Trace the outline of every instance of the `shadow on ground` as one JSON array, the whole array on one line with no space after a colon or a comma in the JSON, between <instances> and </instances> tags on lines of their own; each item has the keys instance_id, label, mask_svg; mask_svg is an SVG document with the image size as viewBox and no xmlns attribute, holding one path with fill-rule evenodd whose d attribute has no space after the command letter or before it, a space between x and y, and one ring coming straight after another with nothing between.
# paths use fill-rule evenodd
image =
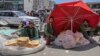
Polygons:
<instances>
[{"instance_id":1,"label":"shadow on ground","mask_svg":"<svg viewBox=\"0 0 100 56\"><path fill-rule=\"evenodd\" d=\"M92 41L94 42L87 45L82 46L74 48L75 49L71 49L71 50L76 51L82 51L89 50L96 47L97 46L97 42L96 41Z\"/></svg>"},{"instance_id":2,"label":"shadow on ground","mask_svg":"<svg viewBox=\"0 0 100 56\"><path fill-rule=\"evenodd\" d=\"M97 42L93 40L92 42L94 42L87 45L84 45L82 46L69 49L65 49L62 47L58 47L53 45L51 46L47 46L50 48L59 49L66 50L79 51L85 51L93 48L97 46L98 46Z\"/></svg>"}]
</instances>

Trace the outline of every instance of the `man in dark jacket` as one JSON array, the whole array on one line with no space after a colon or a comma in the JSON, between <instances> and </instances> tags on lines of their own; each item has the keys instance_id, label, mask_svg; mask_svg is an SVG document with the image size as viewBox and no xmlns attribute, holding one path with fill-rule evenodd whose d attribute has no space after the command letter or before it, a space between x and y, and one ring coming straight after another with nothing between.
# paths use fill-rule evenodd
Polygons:
<instances>
[{"instance_id":1,"label":"man in dark jacket","mask_svg":"<svg viewBox=\"0 0 100 56\"><path fill-rule=\"evenodd\" d=\"M47 40L47 44L50 44L51 41L52 43L55 39L56 38L54 34L53 23L53 18L52 17L47 21L49 22L45 25L44 32Z\"/></svg>"},{"instance_id":2,"label":"man in dark jacket","mask_svg":"<svg viewBox=\"0 0 100 56\"><path fill-rule=\"evenodd\" d=\"M85 38L91 42L89 43L93 43L92 38L90 37L92 37L94 33L94 29L90 27L87 21L85 21L80 27L80 32L82 32Z\"/></svg>"},{"instance_id":3,"label":"man in dark jacket","mask_svg":"<svg viewBox=\"0 0 100 56\"><path fill-rule=\"evenodd\" d=\"M34 22L30 21L29 20L29 24L26 28L25 26L22 30L19 31L21 32L20 36L23 37L29 37L31 39L35 39L39 38L39 34L37 28L36 30Z\"/></svg>"}]
</instances>

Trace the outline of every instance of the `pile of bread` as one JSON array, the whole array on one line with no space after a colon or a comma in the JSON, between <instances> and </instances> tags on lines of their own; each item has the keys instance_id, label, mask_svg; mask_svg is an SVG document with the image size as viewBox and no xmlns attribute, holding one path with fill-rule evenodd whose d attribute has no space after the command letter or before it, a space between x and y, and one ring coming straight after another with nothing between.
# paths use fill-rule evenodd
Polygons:
<instances>
[{"instance_id":1,"label":"pile of bread","mask_svg":"<svg viewBox=\"0 0 100 56\"><path fill-rule=\"evenodd\" d=\"M4 45L9 46L16 46L25 47L32 48L40 46L39 45L39 40L29 40L29 38L27 37L20 37L16 39L8 40L8 41L4 43Z\"/></svg>"}]
</instances>

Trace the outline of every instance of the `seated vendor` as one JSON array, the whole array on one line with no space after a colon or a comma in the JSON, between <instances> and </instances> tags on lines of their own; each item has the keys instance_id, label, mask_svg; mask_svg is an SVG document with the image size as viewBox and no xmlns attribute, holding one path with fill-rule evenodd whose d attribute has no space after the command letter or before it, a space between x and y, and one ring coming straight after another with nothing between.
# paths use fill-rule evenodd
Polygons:
<instances>
[{"instance_id":1,"label":"seated vendor","mask_svg":"<svg viewBox=\"0 0 100 56\"><path fill-rule=\"evenodd\" d=\"M21 37L29 37L29 39L33 40L34 39L38 39L39 37L39 33L35 26L34 22L30 21L29 22L28 26L25 27L18 31L17 34Z\"/></svg>"},{"instance_id":2,"label":"seated vendor","mask_svg":"<svg viewBox=\"0 0 100 56\"><path fill-rule=\"evenodd\" d=\"M96 34L94 35L99 35L100 37L100 24L99 22L96 28L94 33Z\"/></svg>"},{"instance_id":3,"label":"seated vendor","mask_svg":"<svg viewBox=\"0 0 100 56\"><path fill-rule=\"evenodd\" d=\"M49 19L47 24L45 25L44 32L47 40L47 44L51 44L49 43L55 40L55 38L53 28L53 17L49 17L51 18Z\"/></svg>"},{"instance_id":4,"label":"seated vendor","mask_svg":"<svg viewBox=\"0 0 100 56\"><path fill-rule=\"evenodd\" d=\"M85 21L80 27L80 32L83 33L84 37L88 40L89 40L91 44L92 42L91 38L94 34L94 31L93 33L94 29L90 27L87 21Z\"/></svg>"}]
</instances>

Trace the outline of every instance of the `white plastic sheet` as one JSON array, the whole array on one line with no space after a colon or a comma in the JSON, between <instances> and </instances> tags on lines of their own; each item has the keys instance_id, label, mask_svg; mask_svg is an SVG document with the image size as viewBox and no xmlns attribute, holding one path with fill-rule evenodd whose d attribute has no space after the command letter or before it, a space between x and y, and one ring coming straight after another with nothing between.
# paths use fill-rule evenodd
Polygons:
<instances>
[{"instance_id":1,"label":"white plastic sheet","mask_svg":"<svg viewBox=\"0 0 100 56\"><path fill-rule=\"evenodd\" d=\"M6 40L7 42L7 39L1 36L0 37L0 52L4 55L20 55L27 54L34 53L44 48L46 44L46 41L42 38L39 39L40 43L40 46L37 48L29 48L21 47L15 46L17 47L13 46L6 46L3 44Z\"/></svg>"}]
</instances>

